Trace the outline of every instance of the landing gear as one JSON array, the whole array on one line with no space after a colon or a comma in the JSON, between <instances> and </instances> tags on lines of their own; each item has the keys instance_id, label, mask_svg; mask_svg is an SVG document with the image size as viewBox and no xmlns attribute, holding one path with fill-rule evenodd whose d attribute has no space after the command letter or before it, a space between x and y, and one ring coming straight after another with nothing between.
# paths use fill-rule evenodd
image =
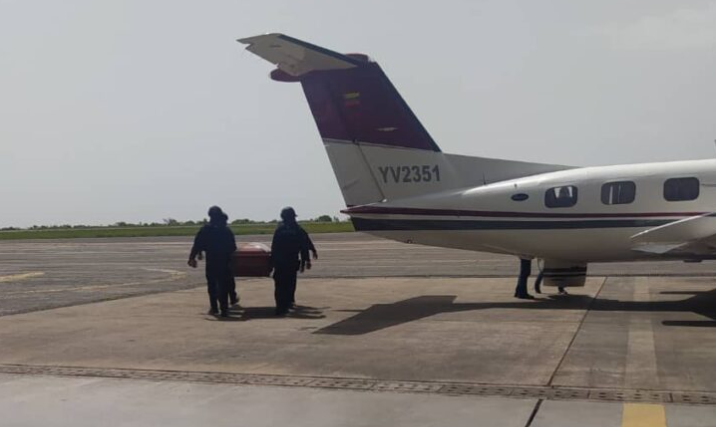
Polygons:
<instances>
[{"instance_id":1,"label":"landing gear","mask_svg":"<svg viewBox=\"0 0 716 427\"><path fill-rule=\"evenodd\" d=\"M531 273L531 260L527 259L520 259L520 272L514 296L520 299L534 299L534 297L528 293L527 286L528 279Z\"/></svg>"}]
</instances>

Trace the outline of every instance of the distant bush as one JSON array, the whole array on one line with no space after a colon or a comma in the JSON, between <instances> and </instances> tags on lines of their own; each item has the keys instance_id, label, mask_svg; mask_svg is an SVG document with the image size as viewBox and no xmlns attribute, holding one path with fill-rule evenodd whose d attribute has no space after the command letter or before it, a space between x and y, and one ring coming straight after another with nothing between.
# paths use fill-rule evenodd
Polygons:
<instances>
[{"instance_id":1,"label":"distant bush","mask_svg":"<svg viewBox=\"0 0 716 427\"><path fill-rule=\"evenodd\" d=\"M241 219L237 219L231 222L232 225L253 224L254 224L258 222L249 219L243 218Z\"/></svg>"},{"instance_id":2,"label":"distant bush","mask_svg":"<svg viewBox=\"0 0 716 427\"><path fill-rule=\"evenodd\" d=\"M101 231L103 233L108 232L108 229L136 229L141 228L146 229L150 228L154 229L171 227L176 228L187 227L193 229L192 233L196 233L196 228L208 223L207 219L181 221L170 217L162 219L162 222L135 222L119 221L110 225L99 225L101 226L80 224L72 225L68 224L56 225L33 225L27 228L7 226L5 227L0 227L0 231L60 231L67 230L92 231L94 236ZM258 221L245 218L239 218L231 221L230 225L243 227L252 226L270 226L265 230L273 230L275 226L279 221L276 218L268 221ZM327 215L321 215L315 218L299 221L303 224L315 224L319 223L340 225L347 224L348 221L342 221L339 217ZM347 226L343 228L336 228L342 231L347 230L352 230L352 226ZM180 231L166 231L166 233L180 233ZM263 231L265 227L259 229ZM130 235L128 231L126 235Z\"/></svg>"}]
</instances>

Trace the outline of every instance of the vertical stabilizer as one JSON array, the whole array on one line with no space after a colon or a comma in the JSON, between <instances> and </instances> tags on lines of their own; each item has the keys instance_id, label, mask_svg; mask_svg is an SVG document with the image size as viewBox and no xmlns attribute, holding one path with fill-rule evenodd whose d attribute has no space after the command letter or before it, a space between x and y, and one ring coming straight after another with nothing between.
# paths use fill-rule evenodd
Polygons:
<instances>
[{"instance_id":1,"label":"vertical stabilizer","mask_svg":"<svg viewBox=\"0 0 716 427\"><path fill-rule=\"evenodd\" d=\"M270 75L274 80L301 83L312 114L326 149L346 204L352 206L417 196L453 189L478 186L494 182L563 169L567 167L452 155L444 154L420 122L377 63L362 54L341 54L280 34L270 34L238 40L248 45L248 50L278 66Z\"/></svg>"}]
</instances>

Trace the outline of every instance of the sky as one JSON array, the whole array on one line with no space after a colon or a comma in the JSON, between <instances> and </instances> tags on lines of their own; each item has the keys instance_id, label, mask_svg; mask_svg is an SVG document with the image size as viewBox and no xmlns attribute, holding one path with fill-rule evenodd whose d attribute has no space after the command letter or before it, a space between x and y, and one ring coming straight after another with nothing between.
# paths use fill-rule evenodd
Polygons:
<instances>
[{"instance_id":1,"label":"sky","mask_svg":"<svg viewBox=\"0 0 716 427\"><path fill-rule=\"evenodd\" d=\"M340 52L363 52L376 59L444 152L584 166L716 157L716 1L606 0L597 2L508 0L381 1L305 0L186 1L182 0L0 0L0 227L63 224L110 224L124 222L201 219L210 205L220 204L232 218L275 219L283 205L293 205L301 218L338 214L344 203L299 85L274 82L267 77L273 66L243 50L235 39L277 31Z\"/></svg>"}]
</instances>

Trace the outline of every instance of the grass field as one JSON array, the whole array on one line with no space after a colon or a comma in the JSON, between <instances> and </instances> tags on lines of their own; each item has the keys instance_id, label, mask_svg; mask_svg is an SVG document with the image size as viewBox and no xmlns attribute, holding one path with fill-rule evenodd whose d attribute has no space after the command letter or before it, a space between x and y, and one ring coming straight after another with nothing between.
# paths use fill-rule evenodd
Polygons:
<instances>
[{"instance_id":1,"label":"grass field","mask_svg":"<svg viewBox=\"0 0 716 427\"><path fill-rule=\"evenodd\" d=\"M6 231L0 231L0 240L47 239L88 238L137 237L178 236L194 236L198 230L200 226L159 226L155 227L106 227L75 229L20 230ZM308 233L321 233L350 232L354 230L351 222L329 223L310 222L300 224ZM263 234L272 234L277 224L270 223L231 225L232 229L236 235Z\"/></svg>"}]
</instances>

